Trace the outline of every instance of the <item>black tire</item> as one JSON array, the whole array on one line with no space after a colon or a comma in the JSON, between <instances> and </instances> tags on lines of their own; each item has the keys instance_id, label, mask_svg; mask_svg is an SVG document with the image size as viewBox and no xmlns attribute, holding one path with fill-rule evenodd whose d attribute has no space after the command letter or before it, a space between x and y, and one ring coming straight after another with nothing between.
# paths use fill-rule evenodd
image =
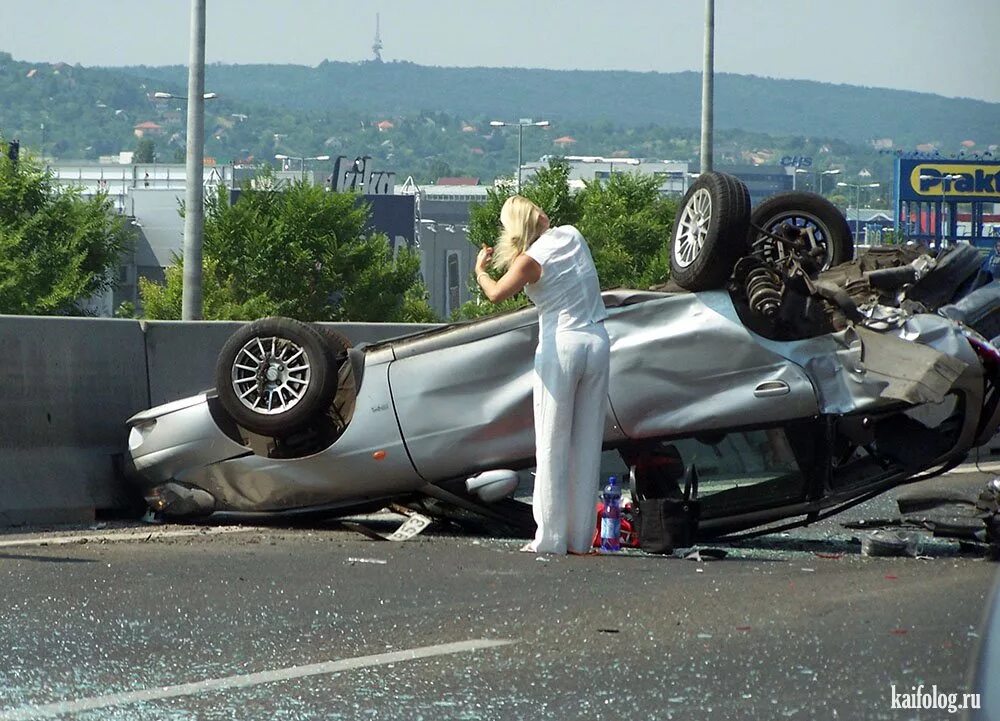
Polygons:
<instances>
[{"instance_id":1,"label":"black tire","mask_svg":"<svg viewBox=\"0 0 1000 721\"><path fill-rule=\"evenodd\" d=\"M336 359L342 357L349 348L353 347L352 342L344 335L338 331L315 323L314 326L325 339L330 349L332 356Z\"/></svg>"},{"instance_id":2,"label":"black tire","mask_svg":"<svg viewBox=\"0 0 1000 721\"><path fill-rule=\"evenodd\" d=\"M250 323L231 336L220 353L216 367L216 387L219 399L225 409L239 425L257 434L272 436L283 436L302 429L329 407L338 386L337 364L327 337L309 325L289 318L271 317Z\"/></svg>"},{"instance_id":3,"label":"black tire","mask_svg":"<svg viewBox=\"0 0 1000 721\"><path fill-rule=\"evenodd\" d=\"M317 324L313 325L325 339L336 364L337 372L337 389L328 410L328 414L335 424L338 431L343 432L353 415L357 393L357 380L353 374L347 352L354 345L347 337L338 331L322 325Z\"/></svg>"},{"instance_id":4,"label":"black tire","mask_svg":"<svg viewBox=\"0 0 1000 721\"><path fill-rule=\"evenodd\" d=\"M736 261L748 252L747 235L750 213L749 195L746 186L735 177L721 173L701 173L682 198L671 235L670 261L671 277L678 285L690 291L710 290L724 287L730 277Z\"/></svg>"},{"instance_id":5,"label":"black tire","mask_svg":"<svg viewBox=\"0 0 1000 721\"><path fill-rule=\"evenodd\" d=\"M822 196L813 193L793 191L772 196L755 208L750 217L748 243L752 251L766 261L777 261L789 255L791 249L761 233L758 228L779 235L782 224L788 223L796 228L811 230L814 246L822 249L822 253L817 252L813 257L821 271L848 261L854 258L854 242L848 222L838 208Z\"/></svg>"}]
</instances>

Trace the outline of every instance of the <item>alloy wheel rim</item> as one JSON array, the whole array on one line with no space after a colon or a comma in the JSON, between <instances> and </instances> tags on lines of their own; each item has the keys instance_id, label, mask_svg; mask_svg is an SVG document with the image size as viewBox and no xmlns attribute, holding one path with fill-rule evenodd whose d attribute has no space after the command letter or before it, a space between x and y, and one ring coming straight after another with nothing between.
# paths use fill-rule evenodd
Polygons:
<instances>
[{"instance_id":1,"label":"alloy wheel rim","mask_svg":"<svg viewBox=\"0 0 1000 721\"><path fill-rule=\"evenodd\" d=\"M239 401L242 405L256 413L266 415L274 415L287 412L301 402L310 384L311 372L308 356L303 347L287 339L278 337L255 337L246 342L236 355L231 371L232 386Z\"/></svg>"},{"instance_id":2,"label":"alloy wheel rim","mask_svg":"<svg viewBox=\"0 0 1000 721\"><path fill-rule=\"evenodd\" d=\"M678 229L673 245L673 255L677 267L686 268L696 261L703 248L708 234L712 213L712 201L710 192L704 188L699 188L691 197L682 210L678 223Z\"/></svg>"}]
</instances>

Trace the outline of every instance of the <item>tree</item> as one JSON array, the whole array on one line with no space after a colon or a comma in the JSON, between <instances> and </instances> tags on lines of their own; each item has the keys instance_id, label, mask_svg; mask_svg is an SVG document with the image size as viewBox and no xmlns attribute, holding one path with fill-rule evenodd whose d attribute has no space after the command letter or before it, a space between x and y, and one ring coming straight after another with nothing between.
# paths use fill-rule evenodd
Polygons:
<instances>
[{"instance_id":1,"label":"tree","mask_svg":"<svg viewBox=\"0 0 1000 721\"><path fill-rule=\"evenodd\" d=\"M137 143L134 151L133 160L134 163L154 163L156 158L154 141L148 138L140 138Z\"/></svg>"},{"instance_id":2,"label":"tree","mask_svg":"<svg viewBox=\"0 0 1000 721\"><path fill-rule=\"evenodd\" d=\"M602 288L625 287L645 288L665 281L669 274L667 243L676 210L676 201L660 196L658 178L633 173L613 175L607 182L593 181L574 194L569 187L568 166L556 159L546 168L542 168L522 189L522 194L544 209L553 226L575 224L590 246ZM500 208L513 191L509 185L487 190L487 201L471 208L469 238L475 246L493 246L500 232ZM486 302L473 278L475 299L462 306L459 317L473 318L528 306L527 296L520 294L497 305Z\"/></svg>"},{"instance_id":3,"label":"tree","mask_svg":"<svg viewBox=\"0 0 1000 721\"><path fill-rule=\"evenodd\" d=\"M676 210L676 202L659 194L660 180L654 176L625 173L612 175L607 182L588 182L575 198L581 212L578 228L590 244L601 283L604 288L622 287L645 288L664 282L669 274L667 243Z\"/></svg>"},{"instance_id":4,"label":"tree","mask_svg":"<svg viewBox=\"0 0 1000 721\"><path fill-rule=\"evenodd\" d=\"M236 202L230 204L225 187L207 199L204 232L203 313L206 319L250 319L277 314L306 321L426 322L436 320L425 297L417 254L405 249L394 258L385 235L369 231L369 210L355 194L327 192L323 187L300 181L279 189L271 172L262 169L253 185L245 183ZM174 266L168 268L163 286L140 279L140 293L146 318L179 318L181 313L182 260L178 257Z\"/></svg>"},{"instance_id":5,"label":"tree","mask_svg":"<svg viewBox=\"0 0 1000 721\"><path fill-rule=\"evenodd\" d=\"M448 163L438 159L431 161L428 172L430 183L436 183L440 178L453 176L454 174L452 168Z\"/></svg>"},{"instance_id":6,"label":"tree","mask_svg":"<svg viewBox=\"0 0 1000 721\"><path fill-rule=\"evenodd\" d=\"M114 214L112 204L104 194L88 199L82 197L78 189L58 189L48 171L43 170L33 158L22 156L18 163L12 163L6 156L0 157L0 313L35 315L78 315L82 313L79 303L114 286L119 255L130 245L131 234L122 217Z\"/></svg>"}]
</instances>

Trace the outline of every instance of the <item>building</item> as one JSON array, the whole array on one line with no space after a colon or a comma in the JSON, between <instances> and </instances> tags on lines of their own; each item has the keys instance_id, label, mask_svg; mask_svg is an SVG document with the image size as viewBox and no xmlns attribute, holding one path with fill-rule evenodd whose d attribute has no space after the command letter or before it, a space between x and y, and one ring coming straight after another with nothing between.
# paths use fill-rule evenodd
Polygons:
<instances>
[{"instance_id":1,"label":"building","mask_svg":"<svg viewBox=\"0 0 1000 721\"><path fill-rule=\"evenodd\" d=\"M791 191L794 183L794 175L789 174L783 166L774 164L772 165L716 165L714 170L732 175L740 179L748 188L752 205L756 205L769 197L779 193Z\"/></svg>"},{"instance_id":2,"label":"building","mask_svg":"<svg viewBox=\"0 0 1000 721\"><path fill-rule=\"evenodd\" d=\"M631 158L607 158L599 156L550 156L546 155L534 162L529 162L522 165L522 180L526 181L531 178L542 168L548 167L550 162L555 159L566 162L569 169L569 180L571 187L581 188L585 181L606 180L613 174L632 172L655 175L662 179L660 188L662 193L683 193L689 185L690 175L687 161L654 160Z\"/></svg>"},{"instance_id":3,"label":"building","mask_svg":"<svg viewBox=\"0 0 1000 721\"><path fill-rule=\"evenodd\" d=\"M906 238L937 247L954 240L964 240L983 248L992 248L995 243L997 227L993 221L1000 203L1000 161L976 157L970 159L933 157L917 154L895 158L894 200L897 233Z\"/></svg>"},{"instance_id":4,"label":"building","mask_svg":"<svg viewBox=\"0 0 1000 721\"><path fill-rule=\"evenodd\" d=\"M77 187L86 196L107 193L115 211L128 218L137 234L134 246L121 260L117 287L111 298L96 299L92 306L103 315L109 315L126 300L139 309L138 278L144 278L156 282L164 282L166 270L183 251L184 223L179 211L186 195L186 166L157 164L117 165L83 163L49 165L55 183ZM425 251L420 251L418 198L413 192L395 192L394 184L385 185L384 174L372 173L379 176L379 184L366 179L358 186L372 192L359 193L359 201L370 206L372 230L386 235L393 249L409 247L421 252L424 275L431 293L431 305L444 318L455 305L446 300L446 282L438 279L448 263L454 265L456 251L462 267L472 268L475 260L463 246L471 247L467 240L468 197L485 197L485 188L479 186L481 192L465 190L463 186L452 186L440 193L430 192L427 204L437 218L441 218L439 235L437 222L424 223ZM254 168L227 165L205 166L203 179L206 195L221 187L227 188L232 200L238 197L240 184L255 177ZM275 176L279 183L305 179L316 184L328 185L330 178L329 170L306 171L276 171ZM469 299L469 293L467 288L460 291L460 303Z\"/></svg>"},{"instance_id":5,"label":"building","mask_svg":"<svg viewBox=\"0 0 1000 721\"><path fill-rule=\"evenodd\" d=\"M416 244L420 254L422 272L428 292L430 305L436 314L443 319L449 319L454 312L473 297L471 289L472 275L478 250L468 239L468 228L471 205L485 202L489 187L477 184L433 184L418 186L408 179L399 192L414 194L417 220L417 233Z\"/></svg>"},{"instance_id":6,"label":"building","mask_svg":"<svg viewBox=\"0 0 1000 721\"><path fill-rule=\"evenodd\" d=\"M687 161L671 160L657 160L641 158L588 156L544 156L538 161L522 165L522 178L531 178L540 168L547 167L550 161L557 158L569 165L569 179L571 187L582 187L585 181L606 180L613 174L626 173L652 174L660 179L660 191L664 193L683 194L698 175ZM781 165L716 165L715 170L736 176L746 184L750 193L752 203L756 204L772 195L792 189L794 178Z\"/></svg>"}]
</instances>

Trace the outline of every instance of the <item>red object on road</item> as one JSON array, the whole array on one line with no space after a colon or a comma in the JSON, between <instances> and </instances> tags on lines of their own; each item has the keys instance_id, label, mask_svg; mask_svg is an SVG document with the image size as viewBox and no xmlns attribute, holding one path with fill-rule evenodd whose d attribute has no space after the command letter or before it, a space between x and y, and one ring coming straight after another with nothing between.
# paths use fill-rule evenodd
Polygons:
<instances>
[{"instance_id":1,"label":"red object on road","mask_svg":"<svg viewBox=\"0 0 1000 721\"><path fill-rule=\"evenodd\" d=\"M632 503L629 502L622 505L621 512L621 517L620 542L622 547L635 548L639 548L639 542L638 531L635 527L635 516ZM596 505L597 517L595 532L592 541L593 548L599 548L601 544L600 531L600 525L603 512L603 502L598 501Z\"/></svg>"}]
</instances>

